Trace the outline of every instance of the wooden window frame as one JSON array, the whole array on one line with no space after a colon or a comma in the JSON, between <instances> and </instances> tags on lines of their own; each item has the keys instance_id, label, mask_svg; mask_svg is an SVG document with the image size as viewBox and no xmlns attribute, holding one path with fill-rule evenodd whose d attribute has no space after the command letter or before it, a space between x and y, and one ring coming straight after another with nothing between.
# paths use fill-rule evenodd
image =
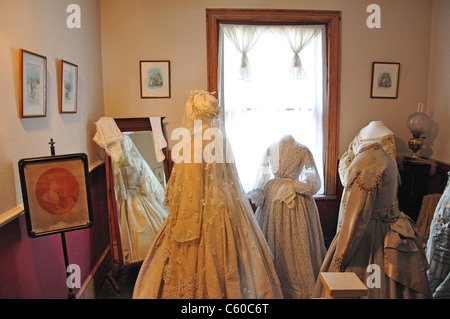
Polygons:
<instances>
[{"instance_id":1,"label":"wooden window frame","mask_svg":"<svg viewBox=\"0 0 450 319\"><path fill-rule=\"evenodd\" d=\"M336 189L338 150L338 141L340 90L340 52L341 32L340 21L341 11L294 10L278 9L206 9L207 58L207 69L208 91L213 92L218 92L218 59L219 37L219 27L221 23L276 25L291 24L324 24L326 28L327 40L327 82L326 86L327 94L327 101L325 110L326 118L325 143L324 188L324 196L336 196Z\"/></svg>"}]
</instances>

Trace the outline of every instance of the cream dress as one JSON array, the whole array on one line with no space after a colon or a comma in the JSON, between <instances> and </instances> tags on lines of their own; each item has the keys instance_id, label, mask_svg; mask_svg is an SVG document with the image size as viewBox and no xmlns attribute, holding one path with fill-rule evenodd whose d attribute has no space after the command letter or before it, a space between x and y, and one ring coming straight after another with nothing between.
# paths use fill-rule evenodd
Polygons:
<instances>
[{"instance_id":1,"label":"cream dress","mask_svg":"<svg viewBox=\"0 0 450 319\"><path fill-rule=\"evenodd\" d=\"M157 178L128 135L124 134L121 144L122 150L122 155L117 161L113 160L112 166L113 170L114 187L117 209L118 222L120 229L120 235L123 255L125 263L130 263L140 261L144 259L155 237L169 213L163 205L164 197L164 189Z\"/></svg>"},{"instance_id":2,"label":"cream dress","mask_svg":"<svg viewBox=\"0 0 450 319\"><path fill-rule=\"evenodd\" d=\"M346 184L341 202L341 213L337 233L330 246L320 272L344 271L354 272L369 289L367 298L380 298L384 299L405 298L430 298L430 289L426 273L428 265L421 243L422 241L412 220L398 209L397 200L397 189L399 181L399 175L396 163L379 143L374 143L356 152L346 174ZM315 297L323 296L324 292L322 282L318 280L316 286Z\"/></svg>"},{"instance_id":3,"label":"cream dress","mask_svg":"<svg viewBox=\"0 0 450 319\"><path fill-rule=\"evenodd\" d=\"M133 298L234 298L282 298L282 293L272 260L272 256L255 218L249 202L241 187L234 164L221 161L208 162L203 159L195 158L195 150L200 145L202 153L211 151L212 142L204 139L198 145L193 133L191 142L183 151L193 150L189 161L182 161L175 164L166 188L166 198L169 214L147 255L140 270L133 293ZM202 119L201 136L208 133L209 128L215 127L216 101L207 92L191 92L187 106L196 108L197 113L187 112L193 120ZM210 102L197 105L195 98L203 98ZM220 140L224 136L215 136ZM205 104L205 109L200 108Z\"/></svg>"},{"instance_id":4,"label":"cream dress","mask_svg":"<svg viewBox=\"0 0 450 319\"><path fill-rule=\"evenodd\" d=\"M308 298L312 297L316 280L326 252L323 235L316 204L312 196L320 189L321 183L312 154L307 147L295 141L289 134L269 147L263 161L255 188L252 192L252 201L257 206L256 217L274 255L274 263L285 298Z\"/></svg>"}]
</instances>

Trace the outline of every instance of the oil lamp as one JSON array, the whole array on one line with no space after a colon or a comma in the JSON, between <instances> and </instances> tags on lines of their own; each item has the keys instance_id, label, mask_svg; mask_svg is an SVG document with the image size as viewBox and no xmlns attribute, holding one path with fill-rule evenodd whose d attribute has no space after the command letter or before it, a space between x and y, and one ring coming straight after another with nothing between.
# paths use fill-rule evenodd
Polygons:
<instances>
[{"instance_id":1,"label":"oil lamp","mask_svg":"<svg viewBox=\"0 0 450 319\"><path fill-rule=\"evenodd\" d=\"M407 120L407 126L411 133L413 137L409 139L408 144L409 147L413 152L411 157L416 159L420 157L416 154L422 147L424 143L423 140L426 137L422 134L430 127L431 121L427 114L423 112L423 102L419 102L417 112L410 115Z\"/></svg>"}]
</instances>

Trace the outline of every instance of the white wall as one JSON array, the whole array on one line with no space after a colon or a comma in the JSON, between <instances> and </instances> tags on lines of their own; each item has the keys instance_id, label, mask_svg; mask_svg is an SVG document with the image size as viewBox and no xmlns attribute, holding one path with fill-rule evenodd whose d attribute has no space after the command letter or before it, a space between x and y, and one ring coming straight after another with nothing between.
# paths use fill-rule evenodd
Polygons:
<instances>
[{"instance_id":1,"label":"white wall","mask_svg":"<svg viewBox=\"0 0 450 319\"><path fill-rule=\"evenodd\" d=\"M21 158L45 156L50 155L49 143L50 137L55 139L56 154L87 152L90 164L98 160L97 149L91 140L95 131L95 121L104 113L102 77L100 26L100 2L92 0L0 0L0 106L1 110L0 125L0 215L14 208L22 202L17 164ZM47 116L42 118L19 118L20 101L19 96L19 52L21 48L47 57ZM59 64L60 58L79 65L78 110L77 114L59 114L58 107ZM66 20L69 15L65 10L70 3L78 3L81 8L81 29L71 29L67 27Z\"/></svg>"},{"instance_id":2,"label":"white wall","mask_svg":"<svg viewBox=\"0 0 450 319\"><path fill-rule=\"evenodd\" d=\"M381 120L397 134L398 154L411 154L406 142L410 137L406 124L407 117L417 109L418 101L427 103L431 21L434 1L424 0L267 0L174 0L168 1L124 0L102 0L102 39L105 104L105 113L110 116L167 116L169 136L172 130L181 124L188 89L207 89L206 44L206 8L270 8L293 9L342 10L341 106L340 117L339 156L343 153L351 140L359 130L373 120ZM171 60L172 72L172 99L141 99L139 88L139 60L166 59ZM370 99L370 92L372 65L374 61L401 62L399 94L398 99ZM381 9L381 29L369 29L365 23L370 13L365 12L370 3L377 3ZM443 148L443 141L436 138L434 148Z\"/></svg>"},{"instance_id":3,"label":"white wall","mask_svg":"<svg viewBox=\"0 0 450 319\"><path fill-rule=\"evenodd\" d=\"M446 0L434 0L433 15L431 33L430 65L429 76L427 112L433 121L433 125L427 134L425 145L427 147L428 155L435 159L449 163L450 161L450 63L450 39L449 35L450 25L450 1Z\"/></svg>"},{"instance_id":4,"label":"white wall","mask_svg":"<svg viewBox=\"0 0 450 319\"><path fill-rule=\"evenodd\" d=\"M49 155L48 141L52 136L55 140L57 154L87 152L91 164L103 158L92 138L95 133L94 122L105 113L109 116L167 116L169 134L182 123L187 89L207 88L205 8L265 8L342 10L342 71L339 151L341 155L357 131L372 120L383 120L398 136L399 152L409 153L406 143L410 135L406 126L406 118L415 111L418 102L424 102L438 129L437 136L432 138L431 157L450 162L448 137L449 109L449 40L445 32L449 29L449 2L445 0L318 0L118 0L0 0L0 181L0 214L15 207L21 200L16 162L22 158ZM47 117L41 118L19 119L19 51L20 47L48 57L48 93ZM172 74L172 99L141 99L139 88L139 60L166 59L171 60ZM394 100L370 99L371 66L373 61L393 61L401 63L399 98ZM79 65L79 101L77 114L58 114L58 63L61 58ZM81 29L67 29L67 6L72 3L78 3L82 10ZM377 3L381 8L381 29L370 29L366 27L367 5Z\"/></svg>"}]
</instances>

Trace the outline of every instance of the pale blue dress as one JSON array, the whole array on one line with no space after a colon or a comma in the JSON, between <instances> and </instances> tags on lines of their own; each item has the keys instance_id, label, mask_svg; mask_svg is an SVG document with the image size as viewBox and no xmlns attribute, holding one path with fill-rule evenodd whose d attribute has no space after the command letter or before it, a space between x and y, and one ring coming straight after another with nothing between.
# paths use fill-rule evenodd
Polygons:
<instances>
[{"instance_id":1,"label":"pale blue dress","mask_svg":"<svg viewBox=\"0 0 450 319\"><path fill-rule=\"evenodd\" d=\"M450 298L450 172L448 172L449 176L446 187L436 207L432 222L430 226L430 235L427 243L426 254L430 266L427 273L429 279L433 297L437 299L446 298Z\"/></svg>"}]
</instances>

